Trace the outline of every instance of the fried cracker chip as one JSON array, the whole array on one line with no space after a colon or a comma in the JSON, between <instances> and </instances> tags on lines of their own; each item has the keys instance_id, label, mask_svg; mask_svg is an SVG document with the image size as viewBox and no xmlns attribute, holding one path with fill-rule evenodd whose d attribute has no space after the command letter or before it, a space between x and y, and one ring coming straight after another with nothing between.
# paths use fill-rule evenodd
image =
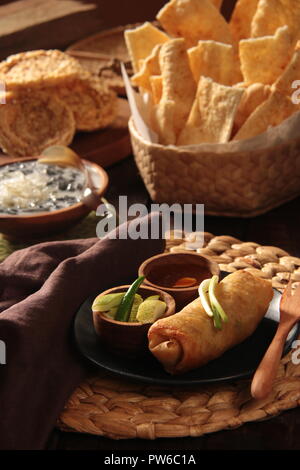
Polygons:
<instances>
[{"instance_id":1,"label":"fried cracker chip","mask_svg":"<svg viewBox=\"0 0 300 470\"><path fill-rule=\"evenodd\" d=\"M251 37L259 37L274 34L276 30L280 27L287 25L289 28L292 39L295 43L300 36L300 31L299 27L300 23L300 4L299 0L259 0L256 12L253 18L251 28Z\"/></svg>"},{"instance_id":2,"label":"fried cracker chip","mask_svg":"<svg viewBox=\"0 0 300 470\"><path fill-rule=\"evenodd\" d=\"M259 83L255 83L246 88L238 107L237 110L234 123L234 128L236 131L241 128L244 123L257 107L262 103L267 100L271 92L271 86Z\"/></svg>"},{"instance_id":3,"label":"fried cracker chip","mask_svg":"<svg viewBox=\"0 0 300 470\"><path fill-rule=\"evenodd\" d=\"M153 101L154 104L158 104L160 101L162 97L162 92L163 88L162 81L162 76L158 75L154 75L156 76L151 76L150 79L151 89Z\"/></svg>"},{"instance_id":4,"label":"fried cracker chip","mask_svg":"<svg viewBox=\"0 0 300 470\"><path fill-rule=\"evenodd\" d=\"M292 94L293 90L292 83L300 79L300 42L298 42L293 55L289 63L282 74L277 80L274 85L276 89L289 96Z\"/></svg>"},{"instance_id":5,"label":"fried cracker chip","mask_svg":"<svg viewBox=\"0 0 300 470\"><path fill-rule=\"evenodd\" d=\"M0 63L0 79L5 81L6 85L6 89L15 90L22 87L35 87L59 85L71 81L89 73L80 65L78 61L67 54L57 50L37 50L35 51L23 52L11 56Z\"/></svg>"},{"instance_id":6,"label":"fried cracker chip","mask_svg":"<svg viewBox=\"0 0 300 470\"><path fill-rule=\"evenodd\" d=\"M158 12L157 19L169 35L176 37L182 37L186 40L187 48L196 46L199 40L205 40L209 39L217 41L232 44L232 39L228 25L223 17L210 0L171 0Z\"/></svg>"},{"instance_id":7,"label":"fried cracker chip","mask_svg":"<svg viewBox=\"0 0 300 470\"><path fill-rule=\"evenodd\" d=\"M134 86L139 86L148 91L151 91L150 77L153 75L160 75L161 72L159 62L159 55L161 47L161 43L160 45L155 46L152 51L150 55L142 62L139 72L134 75L131 79Z\"/></svg>"},{"instance_id":8,"label":"fried cracker chip","mask_svg":"<svg viewBox=\"0 0 300 470\"><path fill-rule=\"evenodd\" d=\"M74 137L75 129L75 122L73 114L69 107L60 99L52 93L45 91L36 91L24 94L12 94L7 96L5 105L0 106L0 145L3 151L14 156L33 156L40 155L45 148L54 145L69 145Z\"/></svg>"},{"instance_id":9,"label":"fried cracker chip","mask_svg":"<svg viewBox=\"0 0 300 470\"><path fill-rule=\"evenodd\" d=\"M240 41L239 46L239 52L242 72L245 82L250 83L255 83L272 84L282 73L290 59L293 51L293 45L288 26L278 28L274 36L268 36L243 40Z\"/></svg>"},{"instance_id":10,"label":"fried cracker chip","mask_svg":"<svg viewBox=\"0 0 300 470\"><path fill-rule=\"evenodd\" d=\"M188 53L190 65L195 81L198 83L200 76L204 76L212 78L215 81L221 84L227 85L231 85L243 79L239 68L239 64L232 45L209 40L207 41L199 41L197 46L189 49Z\"/></svg>"},{"instance_id":11,"label":"fried cracker chip","mask_svg":"<svg viewBox=\"0 0 300 470\"><path fill-rule=\"evenodd\" d=\"M117 112L117 95L112 90L108 88L105 82L99 78L95 76L75 81L70 87L65 86L57 88L58 95L68 106L72 111L74 115L76 124L76 129L83 131L92 131L107 127L115 119Z\"/></svg>"},{"instance_id":12,"label":"fried cracker chip","mask_svg":"<svg viewBox=\"0 0 300 470\"><path fill-rule=\"evenodd\" d=\"M177 145L190 145L204 143L224 143L229 141L231 135L236 109L245 90L235 87L228 87L214 82L209 78L201 77L199 83L195 100L187 122L178 139Z\"/></svg>"},{"instance_id":13,"label":"fried cracker chip","mask_svg":"<svg viewBox=\"0 0 300 470\"><path fill-rule=\"evenodd\" d=\"M251 23L256 11L259 0L238 0L233 11L229 24L229 26L233 39L238 43L242 39L249 38L251 35Z\"/></svg>"},{"instance_id":14,"label":"fried cracker chip","mask_svg":"<svg viewBox=\"0 0 300 470\"><path fill-rule=\"evenodd\" d=\"M268 130L268 128L273 127L278 125L298 110L297 106L292 103L291 99L275 90L270 94L269 98L265 101L257 108L254 111L249 117L234 137L234 140L239 140L251 138Z\"/></svg>"},{"instance_id":15,"label":"fried cracker chip","mask_svg":"<svg viewBox=\"0 0 300 470\"><path fill-rule=\"evenodd\" d=\"M144 24L134 29L126 30L124 34L127 47L133 67L134 72L137 73L140 69L141 65L140 61L146 59L151 53L153 49L156 45L161 44L169 40L168 36L150 23L146 21Z\"/></svg>"},{"instance_id":16,"label":"fried cracker chip","mask_svg":"<svg viewBox=\"0 0 300 470\"><path fill-rule=\"evenodd\" d=\"M196 84L189 66L188 56L184 39L173 39L162 45L160 56L160 64L162 80L162 97L154 112L154 120L156 120L155 130L158 132L161 142L167 144L174 144L177 136L184 125L189 114L196 92Z\"/></svg>"},{"instance_id":17,"label":"fried cracker chip","mask_svg":"<svg viewBox=\"0 0 300 470\"><path fill-rule=\"evenodd\" d=\"M164 99L163 101L161 100L158 106L154 107L152 115L151 120L152 129L158 134L159 138L159 142L164 145L175 145L177 136L176 136L174 123L176 122L176 105L175 101L171 100Z\"/></svg>"}]
</instances>

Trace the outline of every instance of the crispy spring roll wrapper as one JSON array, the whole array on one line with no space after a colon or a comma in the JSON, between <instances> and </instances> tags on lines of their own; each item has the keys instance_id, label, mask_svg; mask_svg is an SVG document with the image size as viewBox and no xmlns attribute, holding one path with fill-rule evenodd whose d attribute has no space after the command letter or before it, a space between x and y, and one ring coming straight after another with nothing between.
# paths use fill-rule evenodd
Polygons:
<instances>
[{"instance_id":1,"label":"crispy spring roll wrapper","mask_svg":"<svg viewBox=\"0 0 300 470\"><path fill-rule=\"evenodd\" d=\"M203 365L220 356L227 350L240 343L253 333L266 313L270 302L273 296L273 291L270 281L258 278L246 271L236 271L228 276L217 285L216 296L228 317L228 322L222 324L222 329L218 330L214 326L212 317L207 316L199 298L190 303L179 312L169 317L156 321L150 328L148 334L149 348L152 353L162 364L167 372L174 374L180 374Z\"/></svg>"}]
</instances>

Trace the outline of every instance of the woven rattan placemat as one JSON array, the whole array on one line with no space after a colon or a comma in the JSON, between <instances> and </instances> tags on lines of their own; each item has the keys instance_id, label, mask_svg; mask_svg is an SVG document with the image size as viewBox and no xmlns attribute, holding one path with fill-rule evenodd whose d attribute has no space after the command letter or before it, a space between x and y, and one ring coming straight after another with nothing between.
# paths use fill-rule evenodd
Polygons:
<instances>
[{"instance_id":1,"label":"woven rattan placemat","mask_svg":"<svg viewBox=\"0 0 300 470\"><path fill-rule=\"evenodd\" d=\"M68 401L58 421L58 427L62 430L100 435L115 439L141 438L152 439L163 437L177 437L198 436L224 429L236 428L246 422L263 420L300 405L300 365L292 364L290 352L281 362L276 381L272 392L268 398L263 400L253 400L250 395L250 380L241 380L237 382L217 385L185 387L169 387L148 385L140 382L128 381L102 371L90 377L77 388ZM246 269L262 277L271 279L274 287L283 290L290 276L296 285L300 280L300 258L293 257L281 249L274 247L261 246L253 242L242 242L230 236L215 236L205 232L205 246L197 249L193 234L186 239L170 240L166 249L173 251L192 249L212 257L218 263L223 271L232 272L238 269Z\"/></svg>"},{"instance_id":2,"label":"woven rattan placemat","mask_svg":"<svg viewBox=\"0 0 300 470\"><path fill-rule=\"evenodd\" d=\"M140 382L127 381L116 376L100 372L90 377L78 386L66 404L57 423L58 427L62 430L100 435L115 439L126 438L138 438L153 439L161 437L177 437L198 436L224 429L236 428L246 422L267 419L283 411L300 405L300 365L292 364L290 352L281 362L272 394L266 400L252 400L249 391L249 380L241 380L237 382L217 385L185 387L168 387L148 385ZM204 233L205 244L203 248L198 248L194 240L195 233L184 239L171 239L167 244L167 250L173 251L184 250L196 250L211 257L218 262L222 270L231 272L237 269L247 269L260 276L271 279L274 287L283 290L291 275L294 284L300 282L300 258L293 257L280 248L263 246L253 242L242 242L230 236L214 236L209 233ZM59 236L53 236L52 240L94 237L97 218L93 212L76 226ZM33 241L21 244L7 240L0 235L0 261L17 249L30 245Z\"/></svg>"}]
</instances>

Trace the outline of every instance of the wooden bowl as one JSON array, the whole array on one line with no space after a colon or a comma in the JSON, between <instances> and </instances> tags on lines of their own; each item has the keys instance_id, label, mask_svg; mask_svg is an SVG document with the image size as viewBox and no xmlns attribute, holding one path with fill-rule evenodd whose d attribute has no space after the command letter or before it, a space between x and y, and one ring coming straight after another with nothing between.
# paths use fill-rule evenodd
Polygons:
<instances>
[{"instance_id":1,"label":"wooden bowl","mask_svg":"<svg viewBox=\"0 0 300 470\"><path fill-rule=\"evenodd\" d=\"M68 228L90 213L92 208L80 202L63 209L59 209L51 212L40 212L28 215L16 215L0 214L0 232L11 238L20 239L26 239L51 234L62 231ZM87 166L89 171L92 175L96 183L96 199L99 198L99 205L101 202L101 197L106 191L108 184L108 176L105 170L97 164L82 159L83 163ZM23 157L25 158L15 158L0 164L0 166L22 161L36 160L38 158Z\"/></svg>"},{"instance_id":2,"label":"wooden bowl","mask_svg":"<svg viewBox=\"0 0 300 470\"><path fill-rule=\"evenodd\" d=\"M148 259L142 263L139 269L139 276L144 275L145 279L144 283L154 288L163 290L173 296L176 303L176 311L180 310L186 305L198 297L198 289L200 282L204 279L212 277L212 275L220 275L220 270L217 263L202 255L195 253L178 252L176 253L165 253L154 256ZM190 287L173 287L174 281L183 277L193 277L197 279L197 285Z\"/></svg>"},{"instance_id":3,"label":"wooden bowl","mask_svg":"<svg viewBox=\"0 0 300 470\"><path fill-rule=\"evenodd\" d=\"M100 339L102 344L114 354L124 354L130 357L136 356L136 354L145 354L148 350L148 346L147 333L152 323L143 324L136 322L123 322L114 320L109 318L100 312L93 311L93 319L95 330ZM138 289L138 293L144 298L153 295L160 295L160 299L164 301L167 305L166 311L163 317L169 316L175 313L175 302L171 295L158 289L143 285ZM123 285L104 291L101 296L108 294L122 292L126 292L130 285Z\"/></svg>"}]
</instances>

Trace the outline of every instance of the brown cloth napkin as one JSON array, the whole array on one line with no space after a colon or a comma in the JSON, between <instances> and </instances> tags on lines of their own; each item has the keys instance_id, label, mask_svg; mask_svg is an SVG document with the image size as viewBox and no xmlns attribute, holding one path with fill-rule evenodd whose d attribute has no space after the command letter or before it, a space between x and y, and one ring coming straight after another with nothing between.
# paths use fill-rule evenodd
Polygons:
<instances>
[{"instance_id":1,"label":"brown cloth napkin","mask_svg":"<svg viewBox=\"0 0 300 470\"><path fill-rule=\"evenodd\" d=\"M106 237L102 240L92 239L43 243L13 253L0 266L0 339L6 343L6 365L0 365L0 449L43 449L58 416L70 394L85 376L85 367L72 341L72 322L77 310L87 297L108 288L132 281L136 278L139 265L147 258L164 250L164 240L120 239L113 240ZM152 214L150 223L159 223L158 214ZM150 217L146 217L141 220L141 224L148 224ZM127 225L122 225L119 232L127 231Z\"/></svg>"}]
</instances>

